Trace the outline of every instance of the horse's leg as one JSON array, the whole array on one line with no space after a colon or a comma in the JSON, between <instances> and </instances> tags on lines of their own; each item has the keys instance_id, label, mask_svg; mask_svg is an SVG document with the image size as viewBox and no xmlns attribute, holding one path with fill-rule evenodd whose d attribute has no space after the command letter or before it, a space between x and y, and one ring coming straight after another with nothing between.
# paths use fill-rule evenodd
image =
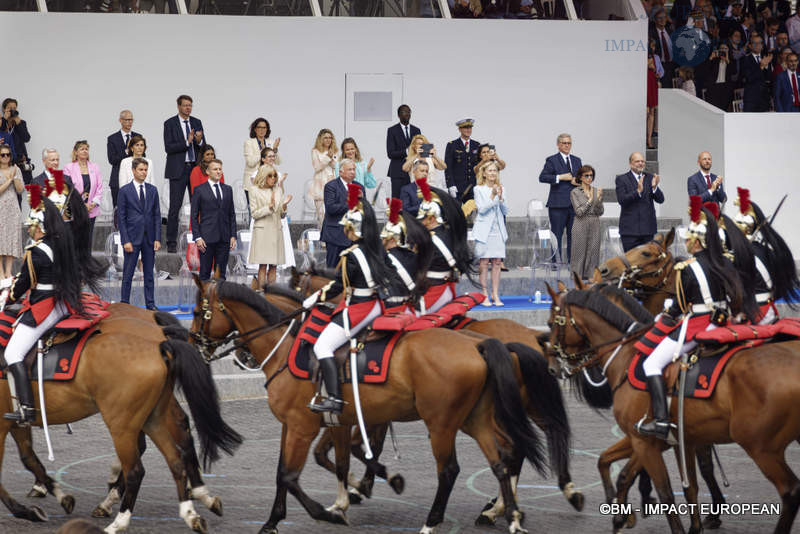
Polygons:
<instances>
[{"instance_id":1,"label":"horse's leg","mask_svg":"<svg viewBox=\"0 0 800 534\"><path fill-rule=\"evenodd\" d=\"M10 432L16 443L22 463L35 477L36 481L33 487L27 497L44 497L48 492L54 496L67 514L71 514L75 505L75 500L73 496L64 492L58 483L53 480L47 473L41 462L34 452L32 444L32 434L30 426L21 427L15 425L11 427ZM44 495L41 494L41 489L44 489Z\"/></svg>"},{"instance_id":2,"label":"horse's leg","mask_svg":"<svg viewBox=\"0 0 800 534\"><path fill-rule=\"evenodd\" d=\"M115 519L105 530L109 534L114 534L127 530L129 525L138 493L145 471L144 467L141 461L137 445L139 430L121 429L115 433L113 428L109 425L116 452L121 464L125 483L119 511Z\"/></svg>"},{"instance_id":3,"label":"horse's leg","mask_svg":"<svg viewBox=\"0 0 800 534\"><path fill-rule=\"evenodd\" d=\"M503 497L501 488L499 488L497 496L485 505L481 513L475 521L475 526L490 526L495 524L497 517L504 515L505 511L505 502ZM507 466L511 481L512 490L515 500L517 485L524 461L524 457L514 449L510 456L503 457L503 463ZM521 520L524 519L524 513L520 511L521 516Z\"/></svg>"},{"instance_id":4,"label":"horse's leg","mask_svg":"<svg viewBox=\"0 0 800 534\"><path fill-rule=\"evenodd\" d=\"M631 438L634 450L634 457L641 461L644 468L650 475L661 503L670 506L674 505L674 496L660 446L656 442L656 438L645 439L638 436ZM683 534L685 531L678 515L669 511L666 515L672 534Z\"/></svg>"},{"instance_id":5,"label":"horse's leg","mask_svg":"<svg viewBox=\"0 0 800 534\"><path fill-rule=\"evenodd\" d=\"M268 520L260 529L259 534L278 534L277 524L286 517L286 503L287 487L283 480L284 465L283 460L285 446L286 430L285 423L282 427L281 443L279 454L279 460L276 479L276 494L272 509Z\"/></svg>"},{"instance_id":6,"label":"horse's leg","mask_svg":"<svg viewBox=\"0 0 800 534\"><path fill-rule=\"evenodd\" d=\"M420 534L432 534L435 527L443 521L445 510L456 479L460 470L456 457L455 446L455 437L458 430L442 426L442 428L429 428L431 446L437 463L438 485L434 501L424 527L420 530Z\"/></svg>"},{"instance_id":7,"label":"horse's leg","mask_svg":"<svg viewBox=\"0 0 800 534\"><path fill-rule=\"evenodd\" d=\"M346 519L346 512L349 507L350 501L347 489L351 448L351 426L331 428L334 445L336 464L336 474L338 485L337 498L334 504L326 509L327 511L340 514Z\"/></svg>"},{"instance_id":8,"label":"horse's leg","mask_svg":"<svg viewBox=\"0 0 800 534\"><path fill-rule=\"evenodd\" d=\"M364 494L368 499L371 495L375 476L386 480L395 492L400 495L404 490L404 478L398 473L390 474L386 466L378 461L383 449L389 426L389 422L368 428L368 433L370 445L373 453L373 458L368 460L365 456L365 452L361 445L360 434L357 445L354 439L351 445L353 455L368 467L361 481L358 481L356 487L360 493ZM357 428L353 433L357 432Z\"/></svg>"},{"instance_id":9,"label":"horse's leg","mask_svg":"<svg viewBox=\"0 0 800 534\"><path fill-rule=\"evenodd\" d=\"M606 503L612 503L616 498L616 491L611 480L610 469L611 464L621 459L629 458L633 452L630 439L627 436L622 439L601 453L598 459L597 465L605 493L606 499Z\"/></svg>"},{"instance_id":10,"label":"horse's leg","mask_svg":"<svg viewBox=\"0 0 800 534\"><path fill-rule=\"evenodd\" d=\"M110 517L113 510L113 506L119 503L125 488L125 479L120 461L118 457L114 457L108 481L108 491L105 498L91 513L92 517L100 518L105 517ZM146 449L146 438L144 433L140 432L138 438L137 445L140 458Z\"/></svg>"},{"instance_id":11,"label":"horse's leg","mask_svg":"<svg viewBox=\"0 0 800 534\"><path fill-rule=\"evenodd\" d=\"M37 506L26 507L11 497L0 482L0 499L15 518L26 519L35 522L41 522L49 520L47 514ZM6 435L11 424L3 423L0 427L0 468L2 465L2 461L4 453Z\"/></svg>"},{"instance_id":12,"label":"horse's leg","mask_svg":"<svg viewBox=\"0 0 800 534\"><path fill-rule=\"evenodd\" d=\"M714 476L714 469L712 455L712 445L697 446L696 453L700 472L708 487L712 497L712 501L714 505L719 505L726 502L724 496ZM710 530L717 529L721 526L721 521L719 514L709 513L703 520L703 527Z\"/></svg>"},{"instance_id":13,"label":"horse's leg","mask_svg":"<svg viewBox=\"0 0 800 534\"><path fill-rule=\"evenodd\" d=\"M789 533L798 510L800 503L800 481L786 463L783 449L779 452L759 450L751 448L745 448L746 452L750 455L764 474L775 486L782 500L778 523L774 531L776 533Z\"/></svg>"},{"instance_id":14,"label":"horse's leg","mask_svg":"<svg viewBox=\"0 0 800 534\"><path fill-rule=\"evenodd\" d=\"M316 445L313 452L316 463L321 467L332 474L336 474L336 468L334 463L328 458L328 454L334 445L332 432L330 428L325 428Z\"/></svg>"},{"instance_id":15,"label":"horse's leg","mask_svg":"<svg viewBox=\"0 0 800 534\"><path fill-rule=\"evenodd\" d=\"M630 449L630 458L618 475L617 484L617 492L612 501L623 504L627 502L628 494L630 488L640 473L644 472L641 468L641 463L636 457ZM611 519L615 530L618 530L624 527L633 528L636 523L636 516L633 512L626 515L616 515Z\"/></svg>"},{"instance_id":16,"label":"horse's leg","mask_svg":"<svg viewBox=\"0 0 800 534\"><path fill-rule=\"evenodd\" d=\"M699 534L703 528L701 522L698 504L698 488L696 464L694 460L696 453L696 449L694 445L690 444L685 444L685 452L687 460L687 471L685 475L690 486L684 489L685 500L691 505L691 524L689 534ZM676 459L680 464L679 453L676 448Z\"/></svg>"}]
</instances>

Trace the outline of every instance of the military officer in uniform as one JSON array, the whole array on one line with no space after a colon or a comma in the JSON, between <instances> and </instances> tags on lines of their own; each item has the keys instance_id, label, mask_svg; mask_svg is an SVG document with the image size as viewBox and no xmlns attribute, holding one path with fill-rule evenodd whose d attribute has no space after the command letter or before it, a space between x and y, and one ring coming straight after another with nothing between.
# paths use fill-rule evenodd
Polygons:
<instances>
[{"instance_id":1,"label":"military officer in uniform","mask_svg":"<svg viewBox=\"0 0 800 534\"><path fill-rule=\"evenodd\" d=\"M476 182L474 168L480 160L479 153L480 142L471 139L474 119L463 119L456 123L461 137L448 143L445 152L445 161L446 167L445 171L446 183L449 194L463 203L473 198L473 192Z\"/></svg>"}]
</instances>

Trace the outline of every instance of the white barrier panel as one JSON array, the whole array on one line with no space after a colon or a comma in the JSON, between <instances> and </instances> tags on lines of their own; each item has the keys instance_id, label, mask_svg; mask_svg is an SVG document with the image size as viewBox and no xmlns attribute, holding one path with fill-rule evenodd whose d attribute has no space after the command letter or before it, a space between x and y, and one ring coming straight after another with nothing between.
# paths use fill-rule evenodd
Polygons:
<instances>
[{"instance_id":1,"label":"white barrier panel","mask_svg":"<svg viewBox=\"0 0 800 534\"><path fill-rule=\"evenodd\" d=\"M556 152L557 133L572 132L575 153L598 170L598 187L613 187L613 175L626 169L628 152L644 149L646 21L588 22L553 21L388 19L126 15L121 14L3 13L6 43L26 43L14 49L14 75L3 78L3 94L18 98L21 117L27 120L32 137L28 150L41 173L40 149L48 145L58 149L64 165L76 140L86 139L107 183L110 167L106 159L106 137L119 129L118 114L124 108L134 111L134 130L145 135L159 187L164 173L163 121L176 114L176 96L185 92L194 98L194 115L202 119L210 143L215 147L228 183L243 177L243 147L251 120L262 115L270 120L273 137L280 136L281 171L288 172L287 191L294 196L289 213L299 219L302 207L302 184L312 176L310 153L318 130L332 128L339 143L344 135L345 73L402 73L404 101L413 107L412 123L418 125L444 158L446 142L459 136L454 122L467 116L475 119L474 139L494 144L508 166L502 174L513 215L523 216L529 198L546 198L548 187L537 182L545 157ZM378 139L358 139L364 158L375 157L374 174L380 180L387 172L384 134Z\"/></svg>"}]
</instances>

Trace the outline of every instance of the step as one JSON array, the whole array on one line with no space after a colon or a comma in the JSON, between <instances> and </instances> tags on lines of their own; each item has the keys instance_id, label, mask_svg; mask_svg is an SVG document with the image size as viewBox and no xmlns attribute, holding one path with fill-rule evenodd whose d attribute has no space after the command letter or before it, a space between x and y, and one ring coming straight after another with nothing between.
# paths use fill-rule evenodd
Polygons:
<instances>
[{"instance_id":1,"label":"step","mask_svg":"<svg viewBox=\"0 0 800 534\"><path fill-rule=\"evenodd\" d=\"M645 158L646 156L646 161L658 161L658 149L647 149L646 151Z\"/></svg>"}]
</instances>

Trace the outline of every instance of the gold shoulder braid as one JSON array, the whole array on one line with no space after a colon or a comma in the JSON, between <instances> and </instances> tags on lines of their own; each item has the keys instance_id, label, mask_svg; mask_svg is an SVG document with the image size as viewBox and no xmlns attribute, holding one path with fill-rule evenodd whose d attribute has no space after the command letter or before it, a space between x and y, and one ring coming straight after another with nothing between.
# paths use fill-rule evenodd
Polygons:
<instances>
[{"instance_id":1,"label":"gold shoulder braid","mask_svg":"<svg viewBox=\"0 0 800 534\"><path fill-rule=\"evenodd\" d=\"M349 299L350 295L350 285L346 266L347 258L347 254L352 249L348 249L342 253L339 261L337 265L337 270L340 270L341 273L342 283L346 297Z\"/></svg>"},{"instance_id":2,"label":"gold shoulder braid","mask_svg":"<svg viewBox=\"0 0 800 534\"><path fill-rule=\"evenodd\" d=\"M320 300L321 302L325 302L327 299L327 292L332 286L335 282L336 281L332 280L329 283L322 287L320 291L321 291Z\"/></svg>"},{"instance_id":3,"label":"gold shoulder braid","mask_svg":"<svg viewBox=\"0 0 800 534\"><path fill-rule=\"evenodd\" d=\"M34 289L37 284L37 279L35 269L33 268L32 255L30 250L26 250L24 261L27 267L30 279L30 289Z\"/></svg>"},{"instance_id":4,"label":"gold shoulder braid","mask_svg":"<svg viewBox=\"0 0 800 534\"><path fill-rule=\"evenodd\" d=\"M676 282L676 297L681 311L685 314L689 312L691 308L691 304L687 303L685 294L682 283L682 272L688 265L697 260L693 257L678 263L673 268L677 271Z\"/></svg>"}]
</instances>

